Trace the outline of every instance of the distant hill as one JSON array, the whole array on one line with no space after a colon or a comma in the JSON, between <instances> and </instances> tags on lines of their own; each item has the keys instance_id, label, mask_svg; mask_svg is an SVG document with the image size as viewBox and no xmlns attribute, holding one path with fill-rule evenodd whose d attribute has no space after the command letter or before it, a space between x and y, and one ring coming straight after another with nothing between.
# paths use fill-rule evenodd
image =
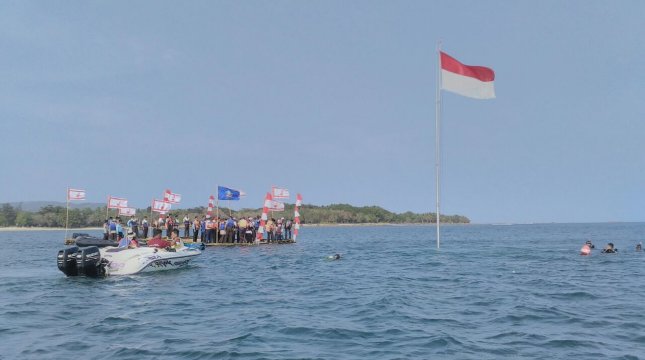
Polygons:
<instances>
[{"instance_id":1,"label":"distant hill","mask_svg":"<svg viewBox=\"0 0 645 360\"><path fill-rule=\"evenodd\" d=\"M36 212L43 208L47 206L59 206L66 207L66 202L48 201L26 201L24 202L13 202L8 204L15 208L19 208L24 211L32 212ZM77 201L73 202L70 202L70 208L78 209L104 207L107 205L104 203L93 203L81 201Z\"/></svg>"}]
</instances>

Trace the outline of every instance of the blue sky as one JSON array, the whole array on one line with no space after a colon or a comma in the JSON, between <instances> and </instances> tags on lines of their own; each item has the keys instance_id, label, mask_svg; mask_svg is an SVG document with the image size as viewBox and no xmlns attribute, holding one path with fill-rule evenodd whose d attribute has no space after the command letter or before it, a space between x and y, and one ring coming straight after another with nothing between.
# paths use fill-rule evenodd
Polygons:
<instances>
[{"instance_id":1,"label":"blue sky","mask_svg":"<svg viewBox=\"0 0 645 360\"><path fill-rule=\"evenodd\" d=\"M466 64L489 66L496 70L496 100L479 101L448 93L443 95L442 146L442 212L464 214L476 222L551 222L640 221L644 219L645 150L645 76L643 70L645 28L642 24L645 1L244 1L192 1L188 2L134 1L47 2L9 1L0 3L0 160L2 164L0 201L64 200L66 186L86 188L89 201L102 202L108 194L129 198L131 205L145 207L167 187L183 195L183 206L205 205L218 184L244 190L249 194L236 207L260 207L263 195L273 183L303 194L306 203L376 205L395 211L434 212L434 123L436 75L436 42L442 40L443 50Z\"/></svg>"}]
</instances>

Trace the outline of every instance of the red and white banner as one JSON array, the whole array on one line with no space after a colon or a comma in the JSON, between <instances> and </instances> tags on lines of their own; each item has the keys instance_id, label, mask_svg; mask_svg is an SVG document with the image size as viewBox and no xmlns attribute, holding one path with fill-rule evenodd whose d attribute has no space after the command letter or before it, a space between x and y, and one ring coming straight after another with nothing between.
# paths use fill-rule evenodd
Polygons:
<instances>
[{"instance_id":1,"label":"red and white banner","mask_svg":"<svg viewBox=\"0 0 645 360\"><path fill-rule=\"evenodd\" d=\"M262 216L261 217L260 225L256 236L256 241L261 241L263 238L266 222L268 219L268 213L269 211L267 205L272 201L272 197L271 193L267 193L265 197Z\"/></svg>"},{"instance_id":2,"label":"red and white banner","mask_svg":"<svg viewBox=\"0 0 645 360\"><path fill-rule=\"evenodd\" d=\"M172 204L176 204L180 203L181 199L181 195L180 194L172 193L171 190L167 189L164 194L164 200Z\"/></svg>"},{"instance_id":3,"label":"red and white banner","mask_svg":"<svg viewBox=\"0 0 645 360\"><path fill-rule=\"evenodd\" d=\"M85 190L75 189L68 188L68 192L67 197L69 201L78 200L85 200L86 198L86 192Z\"/></svg>"},{"instance_id":4,"label":"red and white banner","mask_svg":"<svg viewBox=\"0 0 645 360\"><path fill-rule=\"evenodd\" d=\"M157 200L153 200L151 208L152 208L152 211L164 214L169 211L170 211L171 207L171 203L165 201Z\"/></svg>"},{"instance_id":5,"label":"red and white banner","mask_svg":"<svg viewBox=\"0 0 645 360\"><path fill-rule=\"evenodd\" d=\"M269 204L268 204L267 208L272 211L284 211L285 209L285 204L281 202L273 200L270 200Z\"/></svg>"},{"instance_id":6,"label":"red and white banner","mask_svg":"<svg viewBox=\"0 0 645 360\"><path fill-rule=\"evenodd\" d=\"M302 198L301 194L297 194L296 199L296 203L294 209L294 224L293 239L295 242L298 235L300 227L300 216L299 209L302 204Z\"/></svg>"},{"instance_id":7,"label":"red and white banner","mask_svg":"<svg viewBox=\"0 0 645 360\"><path fill-rule=\"evenodd\" d=\"M207 214L207 218L211 218L214 206L214 202L215 198L212 194L209 198L208 205Z\"/></svg>"},{"instance_id":8,"label":"red and white banner","mask_svg":"<svg viewBox=\"0 0 645 360\"><path fill-rule=\"evenodd\" d=\"M490 68L479 66L473 66L465 65L443 52L440 52L441 64L441 89L446 90L464 96L479 99L491 99L495 98L494 84L495 72Z\"/></svg>"},{"instance_id":9,"label":"red and white banner","mask_svg":"<svg viewBox=\"0 0 645 360\"><path fill-rule=\"evenodd\" d=\"M128 200L124 198L120 198L109 196L108 198L108 202L107 207L113 209L124 208L128 207Z\"/></svg>"},{"instance_id":10,"label":"red and white banner","mask_svg":"<svg viewBox=\"0 0 645 360\"><path fill-rule=\"evenodd\" d=\"M290 197L289 190L285 188L280 188L273 186L272 189L272 195L273 199L285 199Z\"/></svg>"},{"instance_id":11,"label":"red and white banner","mask_svg":"<svg viewBox=\"0 0 645 360\"><path fill-rule=\"evenodd\" d=\"M134 208L127 207L125 208L119 208L118 211L118 215L121 216L134 216L136 213L136 209Z\"/></svg>"}]
</instances>

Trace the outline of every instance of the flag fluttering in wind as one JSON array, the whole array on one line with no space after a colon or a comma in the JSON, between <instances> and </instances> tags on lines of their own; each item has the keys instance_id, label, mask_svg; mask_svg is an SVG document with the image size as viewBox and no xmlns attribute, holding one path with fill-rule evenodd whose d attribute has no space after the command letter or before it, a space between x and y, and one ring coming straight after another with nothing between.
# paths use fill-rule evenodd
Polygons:
<instances>
[{"instance_id":1,"label":"flag fluttering in wind","mask_svg":"<svg viewBox=\"0 0 645 360\"><path fill-rule=\"evenodd\" d=\"M153 200L151 208L151 210L155 212L162 213L162 214L167 212L170 211L171 207L171 203L165 201L157 200Z\"/></svg>"},{"instance_id":2,"label":"flag fluttering in wind","mask_svg":"<svg viewBox=\"0 0 645 360\"><path fill-rule=\"evenodd\" d=\"M273 186L272 189L272 195L273 199L285 199L290 197L289 190L285 188L281 188Z\"/></svg>"},{"instance_id":3,"label":"flag fluttering in wind","mask_svg":"<svg viewBox=\"0 0 645 360\"><path fill-rule=\"evenodd\" d=\"M218 186L218 200L240 200L240 191L225 187L221 186Z\"/></svg>"},{"instance_id":4,"label":"flag fluttering in wind","mask_svg":"<svg viewBox=\"0 0 645 360\"><path fill-rule=\"evenodd\" d=\"M441 89L446 90L464 96L479 99L491 99L495 98L494 82L495 76L494 71L490 68L479 66L473 66L465 65L443 52L440 52L441 64Z\"/></svg>"},{"instance_id":5,"label":"flag fluttering in wind","mask_svg":"<svg viewBox=\"0 0 645 360\"><path fill-rule=\"evenodd\" d=\"M127 207L125 208L119 208L118 211L118 215L121 216L133 216L136 214L136 210L135 208Z\"/></svg>"},{"instance_id":6,"label":"flag fluttering in wind","mask_svg":"<svg viewBox=\"0 0 645 360\"><path fill-rule=\"evenodd\" d=\"M180 194L172 193L171 190L167 189L164 193L164 200L172 204L176 204L180 203L181 199L181 195Z\"/></svg>"},{"instance_id":7,"label":"flag fluttering in wind","mask_svg":"<svg viewBox=\"0 0 645 360\"><path fill-rule=\"evenodd\" d=\"M293 240L295 241L297 238L299 232L300 226L300 215L299 211L300 207L302 204L302 198L301 194L297 194L296 197L296 201L294 211L294 225Z\"/></svg>"},{"instance_id":8,"label":"flag fluttering in wind","mask_svg":"<svg viewBox=\"0 0 645 360\"><path fill-rule=\"evenodd\" d=\"M85 200L86 198L86 192L85 190L75 189L68 188L68 192L67 197L69 201L78 200Z\"/></svg>"},{"instance_id":9,"label":"flag fluttering in wind","mask_svg":"<svg viewBox=\"0 0 645 360\"><path fill-rule=\"evenodd\" d=\"M285 209L285 204L281 202L275 200L271 200L269 203L268 209L272 211L284 211Z\"/></svg>"},{"instance_id":10,"label":"flag fluttering in wind","mask_svg":"<svg viewBox=\"0 0 645 360\"><path fill-rule=\"evenodd\" d=\"M120 198L109 196L108 199L107 209L113 209L124 208L128 207L128 200L124 198Z\"/></svg>"}]
</instances>

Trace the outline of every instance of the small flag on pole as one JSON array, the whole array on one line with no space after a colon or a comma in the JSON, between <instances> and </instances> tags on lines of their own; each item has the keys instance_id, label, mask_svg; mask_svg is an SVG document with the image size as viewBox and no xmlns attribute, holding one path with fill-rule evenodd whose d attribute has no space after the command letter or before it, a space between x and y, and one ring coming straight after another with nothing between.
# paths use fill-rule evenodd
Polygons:
<instances>
[{"instance_id":1,"label":"small flag on pole","mask_svg":"<svg viewBox=\"0 0 645 360\"><path fill-rule=\"evenodd\" d=\"M267 207L268 207L269 210L274 211L284 211L285 209L285 204L281 202L273 200L270 200Z\"/></svg>"},{"instance_id":2,"label":"small flag on pole","mask_svg":"<svg viewBox=\"0 0 645 360\"><path fill-rule=\"evenodd\" d=\"M240 200L240 191L221 186L218 186L218 200Z\"/></svg>"},{"instance_id":3,"label":"small flag on pole","mask_svg":"<svg viewBox=\"0 0 645 360\"><path fill-rule=\"evenodd\" d=\"M272 197L275 199L285 199L290 197L289 190L285 188L281 188L273 186L272 189Z\"/></svg>"},{"instance_id":4,"label":"small flag on pole","mask_svg":"<svg viewBox=\"0 0 645 360\"><path fill-rule=\"evenodd\" d=\"M128 203L127 199L123 198L120 198L109 196L108 201L108 206L106 207L113 209L124 208L128 207Z\"/></svg>"},{"instance_id":5,"label":"small flag on pole","mask_svg":"<svg viewBox=\"0 0 645 360\"><path fill-rule=\"evenodd\" d=\"M176 204L180 203L181 199L181 195L180 194L172 193L171 190L167 189L164 194L164 200L172 204Z\"/></svg>"},{"instance_id":6,"label":"small flag on pole","mask_svg":"<svg viewBox=\"0 0 645 360\"><path fill-rule=\"evenodd\" d=\"M136 213L136 209L134 208L127 207L125 208L119 208L118 211L118 215L121 216L134 216Z\"/></svg>"},{"instance_id":7,"label":"small flag on pole","mask_svg":"<svg viewBox=\"0 0 645 360\"><path fill-rule=\"evenodd\" d=\"M72 188L68 189L68 200L72 201L75 200L85 200L86 198L86 192L85 190L75 189L70 189Z\"/></svg>"},{"instance_id":8,"label":"small flag on pole","mask_svg":"<svg viewBox=\"0 0 645 360\"><path fill-rule=\"evenodd\" d=\"M171 207L171 203L165 201L157 200L153 200L153 202L151 208L152 211L164 214L169 211L170 211Z\"/></svg>"},{"instance_id":9,"label":"small flag on pole","mask_svg":"<svg viewBox=\"0 0 645 360\"><path fill-rule=\"evenodd\" d=\"M495 98L494 82L495 76L494 71L490 68L479 66L473 66L465 65L443 52L440 52L441 64L441 89L446 90L464 96L479 99L491 99Z\"/></svg>"}]
</instances>

